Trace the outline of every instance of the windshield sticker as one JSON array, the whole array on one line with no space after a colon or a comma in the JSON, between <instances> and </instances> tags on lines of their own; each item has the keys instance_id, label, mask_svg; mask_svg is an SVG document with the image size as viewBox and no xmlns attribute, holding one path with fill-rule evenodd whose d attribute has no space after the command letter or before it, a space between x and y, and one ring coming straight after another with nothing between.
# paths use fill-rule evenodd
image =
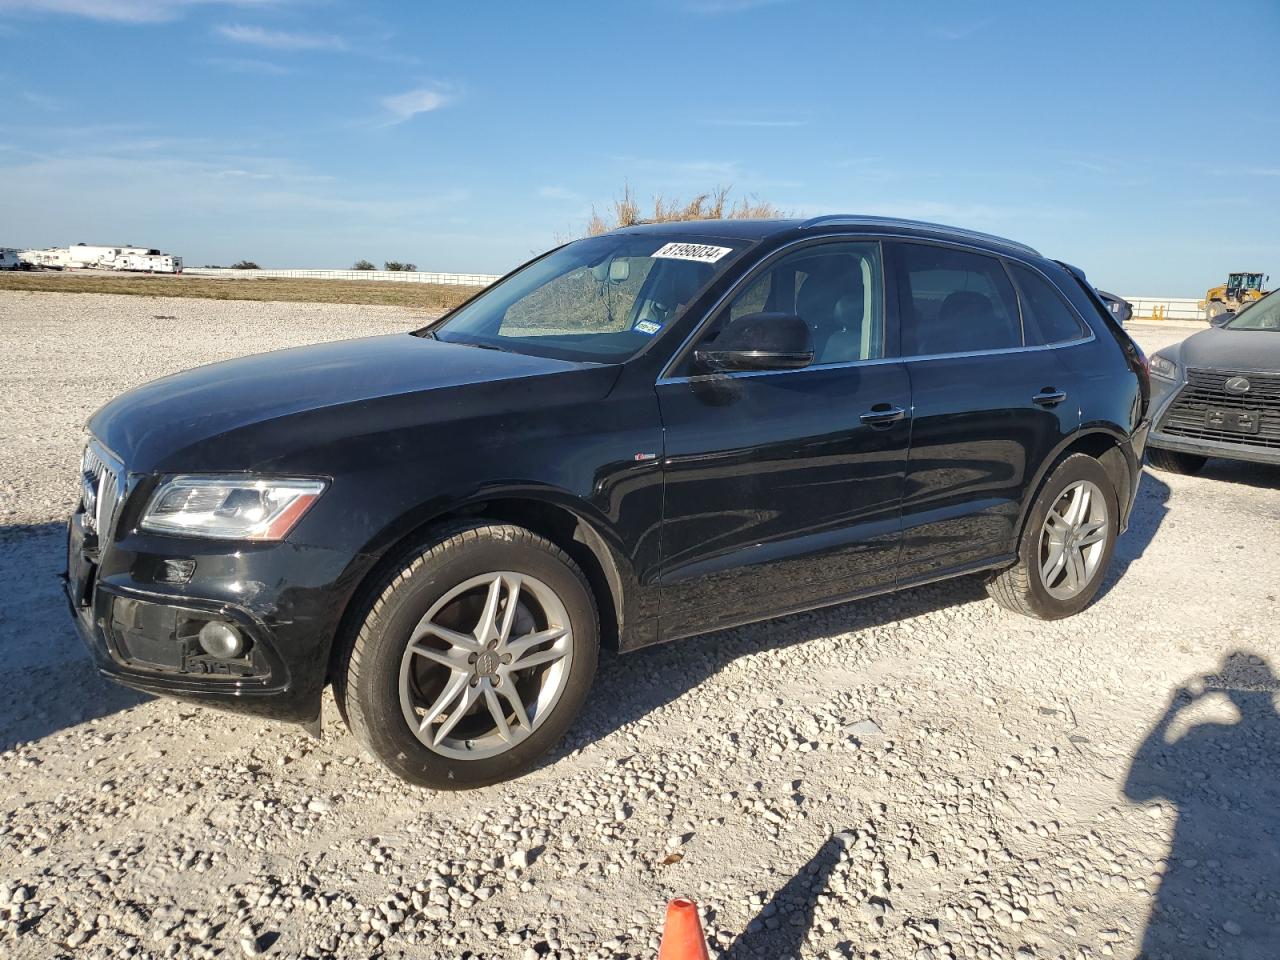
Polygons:
<instances>
[{"instance_id":1,"label":"windshield sticker","mask_svg":"<svg viewBox=\"0 0 1280 960\"><path fill-rule=\"evenodd\" d=\"M731 252L732 248L692 243L673 242L665 245L650 256L654 258L662 258L686 260L707 263L715 263Z\"/></svg>"},{"instance_id":2,"label":"windshield sticker","mask_svg":"<svg viewBox=\"0 0 1280 960\"><path fill-rule=\"evenodd\" d=\"M646 320L641 320L634 325L633 330L652 336L662 329L662 325L652 321Z\"/></svg>"}]
</instances>

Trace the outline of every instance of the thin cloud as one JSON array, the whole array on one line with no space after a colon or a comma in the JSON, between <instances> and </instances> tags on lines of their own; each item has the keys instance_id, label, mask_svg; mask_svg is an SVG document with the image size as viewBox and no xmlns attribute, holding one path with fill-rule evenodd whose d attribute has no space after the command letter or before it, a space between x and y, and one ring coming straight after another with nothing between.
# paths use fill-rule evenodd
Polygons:
<instances>
[{"instance_id":1,"label":"thin cloud","mask_svg":"<svg viewBox=\"0 0 1280 960\"><path fill-rule=\"evenodd\" d=\"M1232 165L1221 165L1217 166L1200 166L1209 175L1217 177L1262 177L1267 178L1280 177L1280 166L1254 166Z\"/></svg>"},{"instance_id":2,"label":"thin cloud","mask_svg":"<svg viewBox=\"0 0 1280 960\"><path fill-rule=\"evenodd\" d=\"M538 188L537 195L542 198L578 205L585 205L587 201L584 195L568 187L556 185L546 185Z\"/></svg>"},{"instance_id":3,"label":"thin cloud","mask_svg":"<svg viewBox=\"0 0 1280 960\"><path fill-rule=\"evenodd\" d=\"M332 34L299 33L264 29L260 27L236 24L227 24L216 27L216 32L224 38L234 42L270 49L286 51L341 51L347 49L347 44L342 38Z\"/></svg>"},{"instance_id":4,"label":"thin cloud","mask_svg":"<svg viewBox=\"0 0 1280 960\"><path fill-rule=\"evenodd\" d=\"M382 98L381 105L388 112L387 126L405 122L420 114L434 111L446 105L449 101L448 95L438 90L427 88L421 88Z\"/></svg>"},{"instance_id":5,"label":"thin cloud","mask_svg":"<svg viewBox=\"0 0 1280 960\"><path fill-rule=\"evenodd\" d=\"M930 31L933 35L941 39L951 41L958 41L966 39L980 32L993 22L993 18L986 18L963 24L953 24L949 25L943 24L931 26Z\"/></svg>"},{"instance_id":6,"label":"thin cloud","mask_svg":"<svg viewBox=\"0 0 1280 960\"><path fill-rule=\"evenodd\" d=\"M710 125L725 127L760 128L793 128L807 125L810 121L802 119L756 119L734 118L715 118L707 121Z\"/></svg>"},{"instance_id":7,"label":"thin cloud","mask_svg":"<svg viewBox=\"0 0 1280 960\"><path fill-rule=\"evenodd\" d=\"M55 97L49 95L27 90L22 92L20 95L25 102L39 109L47 111L57 111L63 109L63 103Z\"/></svg>"},{"instance_id":8,"label":"thin cloud","mask_svg":"<svg viewBox=\"0 0 1280 960\"><path fill-rule=\"evenodd\" d=\"M68 15L109 22L142 24L168 22L181 18L189 9L199 6L249 7L273 5L280 0L0 0L0 13Z\"/></svg>"},{"instance_id":9,"label":"thin cloud","mask_svg":"<svg viewBox=\"0 0 1280 960\"><path fill-rule=\"evenodd\" d=\"M695 14L714 15L741 13L760 8L791 2L791 0L692 0L684 5L687 11Z\"/></svg>"},{"instance_id":10,"label":"thin cloud","mask_svg":"<svg viewBox=\"0 0 1280 960\"><path fill-rule=\"evenodd\" d=\"M285 75L293 72L290 68L271 62L249 58L222 58L214 57L203 60L206 64L229 72L236 73L258 75Z\"/></svg>"}]
</instances>

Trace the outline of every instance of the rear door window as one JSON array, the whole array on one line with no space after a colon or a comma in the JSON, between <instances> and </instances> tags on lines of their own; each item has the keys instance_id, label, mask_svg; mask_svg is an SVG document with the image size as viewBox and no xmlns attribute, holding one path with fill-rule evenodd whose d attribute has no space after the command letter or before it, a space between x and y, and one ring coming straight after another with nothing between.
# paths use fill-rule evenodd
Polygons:
<instances>
[{"instance_id":1,"label":"rear door window","mask_svg":"<svg viewBox=\"0 0 1280 960\"><path fill-rule=\"evenodd\" d=\"M958 353L1019 347L1023 344L1016 294L1002 263L993 257L947 247L928 244L900 243L894 245L904 356Z\"/></svg>"},{"instance_id":2,"label":"rear door window","mask_svg":"<svg viewBox=\"0 0 1280 960\"><path fill-rule=\"evenodd\" d=\"M1026 345L1049 345L1077 340L1086 335L1081 322L1064 300L1046 279L1036 272L1022 265L1010 262L1009 267L1019 290Z\"/></svg>"}]
</instances>

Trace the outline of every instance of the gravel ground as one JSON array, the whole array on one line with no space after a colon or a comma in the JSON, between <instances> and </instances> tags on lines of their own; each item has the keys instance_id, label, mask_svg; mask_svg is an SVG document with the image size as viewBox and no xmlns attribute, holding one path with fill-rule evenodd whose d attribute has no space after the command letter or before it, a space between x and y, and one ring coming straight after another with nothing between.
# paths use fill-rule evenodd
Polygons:
<instances>
[{"instance_id":1,"label":"gravel ground","mask_svg":"<svg viewBox=\"0 0 1280 960\"><path fill-rule=\"evenodd\" d=\"M0 649L15 672L0 699L0 957L291 957L655 957L664 902L676 894L695 896L720 957L1018 958L1169 957L1274 958L1280 950L1280 728L1272 669L1280 668L1275 569L1280 561L1280 471L1216 461L1197 479L1148 472L1101 600L1073 620L1041 625L996 608L973 577L604 660L595 692L570 738L543 767L520 781L463 794L436 794L403 786L361 755L329 703L322 742L291 728L134 694L97 679L75 639L55 583L84 417L116 391L183 367L269 347L412 327L419 318L406 310L9 292L0 296L0 325L5 333L0 564ZM1145 347L1179 334L1135 327Z\"/></svg>"}]
</instances>

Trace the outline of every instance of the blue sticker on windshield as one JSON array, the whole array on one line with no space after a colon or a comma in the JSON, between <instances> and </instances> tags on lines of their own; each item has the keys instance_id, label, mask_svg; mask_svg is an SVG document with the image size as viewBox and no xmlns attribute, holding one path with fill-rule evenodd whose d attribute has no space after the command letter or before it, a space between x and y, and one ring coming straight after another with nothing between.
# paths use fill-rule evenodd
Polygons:
<instances>
[{"instance_id":1,"label":"blue sticker on windshield","mask_svg":"<svg viewBox=\"0 0 1280 960\"><path fill-rule=\"evenodd\" d=\"M640 320L633 326L633 330L652 336L662 329L662 325L652 321L646 320Z\"/></svg>"}]
</instances>

